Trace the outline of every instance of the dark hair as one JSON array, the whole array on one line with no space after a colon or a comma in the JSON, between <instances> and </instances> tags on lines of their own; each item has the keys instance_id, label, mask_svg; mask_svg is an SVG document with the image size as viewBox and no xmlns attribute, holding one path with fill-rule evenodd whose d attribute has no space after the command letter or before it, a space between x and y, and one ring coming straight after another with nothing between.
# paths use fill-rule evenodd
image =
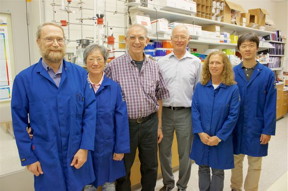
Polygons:
<instances>
[{"instance_id":1,"label":"dark hair","mask_svg":"<svg viewBox=\"0 0 288 191\"><path fill-rule=\"evenodd\" d=\"M104 59L105 62L105 64L108 58L108 54L109 54L107 49L103 46L96 44L93 44L89 45L89 46L85 48L83 55L83 60L85 65L87 64L86 61L87 61L87 57L93 52L97 50L99 50Z\"/></svg>"},{"instance_id":2,"label":"dark hair","mask_svg":"<svg viewBox=\"0 0 288 191\"><path fill-rule=\"evenodd\" d=\"M254 33L250 32L251 33L246 33L240 36L238 40L237 45L238 51L242 43L244 43L246 41L255 42L257 46L258 49L259 47L259 40L258 36Z\"/></svg>"}]
</instances>

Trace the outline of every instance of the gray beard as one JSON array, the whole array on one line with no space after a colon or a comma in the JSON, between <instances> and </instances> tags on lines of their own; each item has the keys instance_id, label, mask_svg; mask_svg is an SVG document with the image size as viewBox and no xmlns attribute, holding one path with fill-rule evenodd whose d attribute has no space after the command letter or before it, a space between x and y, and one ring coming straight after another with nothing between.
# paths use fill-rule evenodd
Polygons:
<instances>
[{"instance_id":1,"label":"gray beard","mask_svg":"<svg viewBox=\"0 0 288 191\"><path fill-rule=\"evenodd\" d=\"M43 58L49 62L56 63L58 63L62 61L64 57L65 54L62 52L52 53L50 52L49 54L43 55Z\"/></svg>"}]
</instances>

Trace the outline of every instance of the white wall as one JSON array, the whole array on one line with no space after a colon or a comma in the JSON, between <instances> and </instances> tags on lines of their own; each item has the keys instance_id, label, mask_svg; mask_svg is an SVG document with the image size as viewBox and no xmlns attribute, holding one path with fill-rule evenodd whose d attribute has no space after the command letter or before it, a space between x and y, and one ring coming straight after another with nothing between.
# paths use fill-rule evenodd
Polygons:
<instances>
[{"instance_id":1,"label":"white wall","mask_svg":"<svg viewBox=\"0 0 288 191\"><path fill-rule=\"evenodd\" d=\"M26 5L25 1L21 0L0 0L0 12L9 13L11 14L12 30L12 37L14 57L14 61L12 69L12 78L16 74L30 65L29 40L28 42L28 31L26 19ZM11 119L10 110L10 102L2 102L0 105L0 121L8 121Z\"/></svg>"}]
</instances>

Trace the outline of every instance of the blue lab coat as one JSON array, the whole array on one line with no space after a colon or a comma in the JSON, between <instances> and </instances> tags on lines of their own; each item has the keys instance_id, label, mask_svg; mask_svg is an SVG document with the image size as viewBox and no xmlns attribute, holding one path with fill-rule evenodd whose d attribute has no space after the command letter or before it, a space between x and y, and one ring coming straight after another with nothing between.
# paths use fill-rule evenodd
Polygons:
<instances>
[{"instance_id":1,"label":"blue lab coat","mask_svg":"<svg viewBox=\"0 0 288 191\"><path fill-rule=\"evenodd\" d=\"M96 180L93 183L95 187L102 185L106 182L114 182L118 178L125 176L126 174L124 163L124 161L117 161L113 160L113 153L130 153L130 143L129 126L127 110L126 103L122 94L120 85L104 75L104 78L102 83L95 95L97 104L97 121L96 130L95 145L95 149L93 153L93 162Z\"/></svg>"},{"instance_id":2,"label":"blue lab coat","mask_svg":"<svg viewBox=\"0 0 288 191\"><path fill-rule=\"evenodd\" d=\"M259 157L266 156L268 149L268 144L262 145L260 143L260 138L261 134L271 135L275 135L276 117L276 97L275 78L273 72L268 68L259 63L256 65L252 75L249 81L246 80L245 74L242 68L242 63L234 67L235 79L237 82L239 88L241 99L241 104L239 118L236 127L234 131L234 154L245 154L250 156Z\"/></svg>"},{"instance_id":3,"label":"blue lab coat","mask_svg":"<svg viewBox=\"0 0 288 191\"><path fill-rule=\"evenodd\" d=\"M69 62L63 61L63 71L59 88L56 85L42 65L42 58L40 61L19 73L14 80L12 96L12 112L13 126L21 162L24 167L39 160L44 174L34 178L36 191L80 191L87 184L95 180L91 154L89 151L87 162L79 169L70 166L75 153L80 149L94 150L96 104L92 88L87 81L87 72L82 68ZM26 131L29 120L33 131L33 137L31 140Z\"/></svg>"},{"instance_id":4,"label":"blue lab coat","mask_svg":"<svg viewBox=\"0 0 288 191\"><path fill-rule=\"evenodd\" d=\"M195 134L192 146L192 150L190 156L198 165L207 165L212 168L221 169L229 169L234 168L234 163L232 137L232 133L238 118L240 103L240 97L237 85L228 86L221 83L215 90L210 80L206 85L198 83L196 87L192 102L192 121L193 133ZM206 132L209 136L216 136L222 140L217 146L209 146L202 143L198 133L202 132Z\"/></svg>"}]
</instances>

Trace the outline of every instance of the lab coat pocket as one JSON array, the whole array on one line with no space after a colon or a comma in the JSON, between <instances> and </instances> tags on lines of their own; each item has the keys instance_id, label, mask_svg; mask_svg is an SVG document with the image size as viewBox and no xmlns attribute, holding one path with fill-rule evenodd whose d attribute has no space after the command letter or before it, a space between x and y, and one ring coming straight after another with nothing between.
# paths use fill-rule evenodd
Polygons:
<instances>
[{"instance_id":1,"label":"lab coat pocket","mask_svg":"<svg viewBox=\"0 0 288 191\"><path fill-rule=\"evenodd\" d=\"M83 113L84 109L84 104L85 100L83 95L81 93L77 93L76 96L76 117L78 118L82 118Z\"/></svg>"}]
</instances>

